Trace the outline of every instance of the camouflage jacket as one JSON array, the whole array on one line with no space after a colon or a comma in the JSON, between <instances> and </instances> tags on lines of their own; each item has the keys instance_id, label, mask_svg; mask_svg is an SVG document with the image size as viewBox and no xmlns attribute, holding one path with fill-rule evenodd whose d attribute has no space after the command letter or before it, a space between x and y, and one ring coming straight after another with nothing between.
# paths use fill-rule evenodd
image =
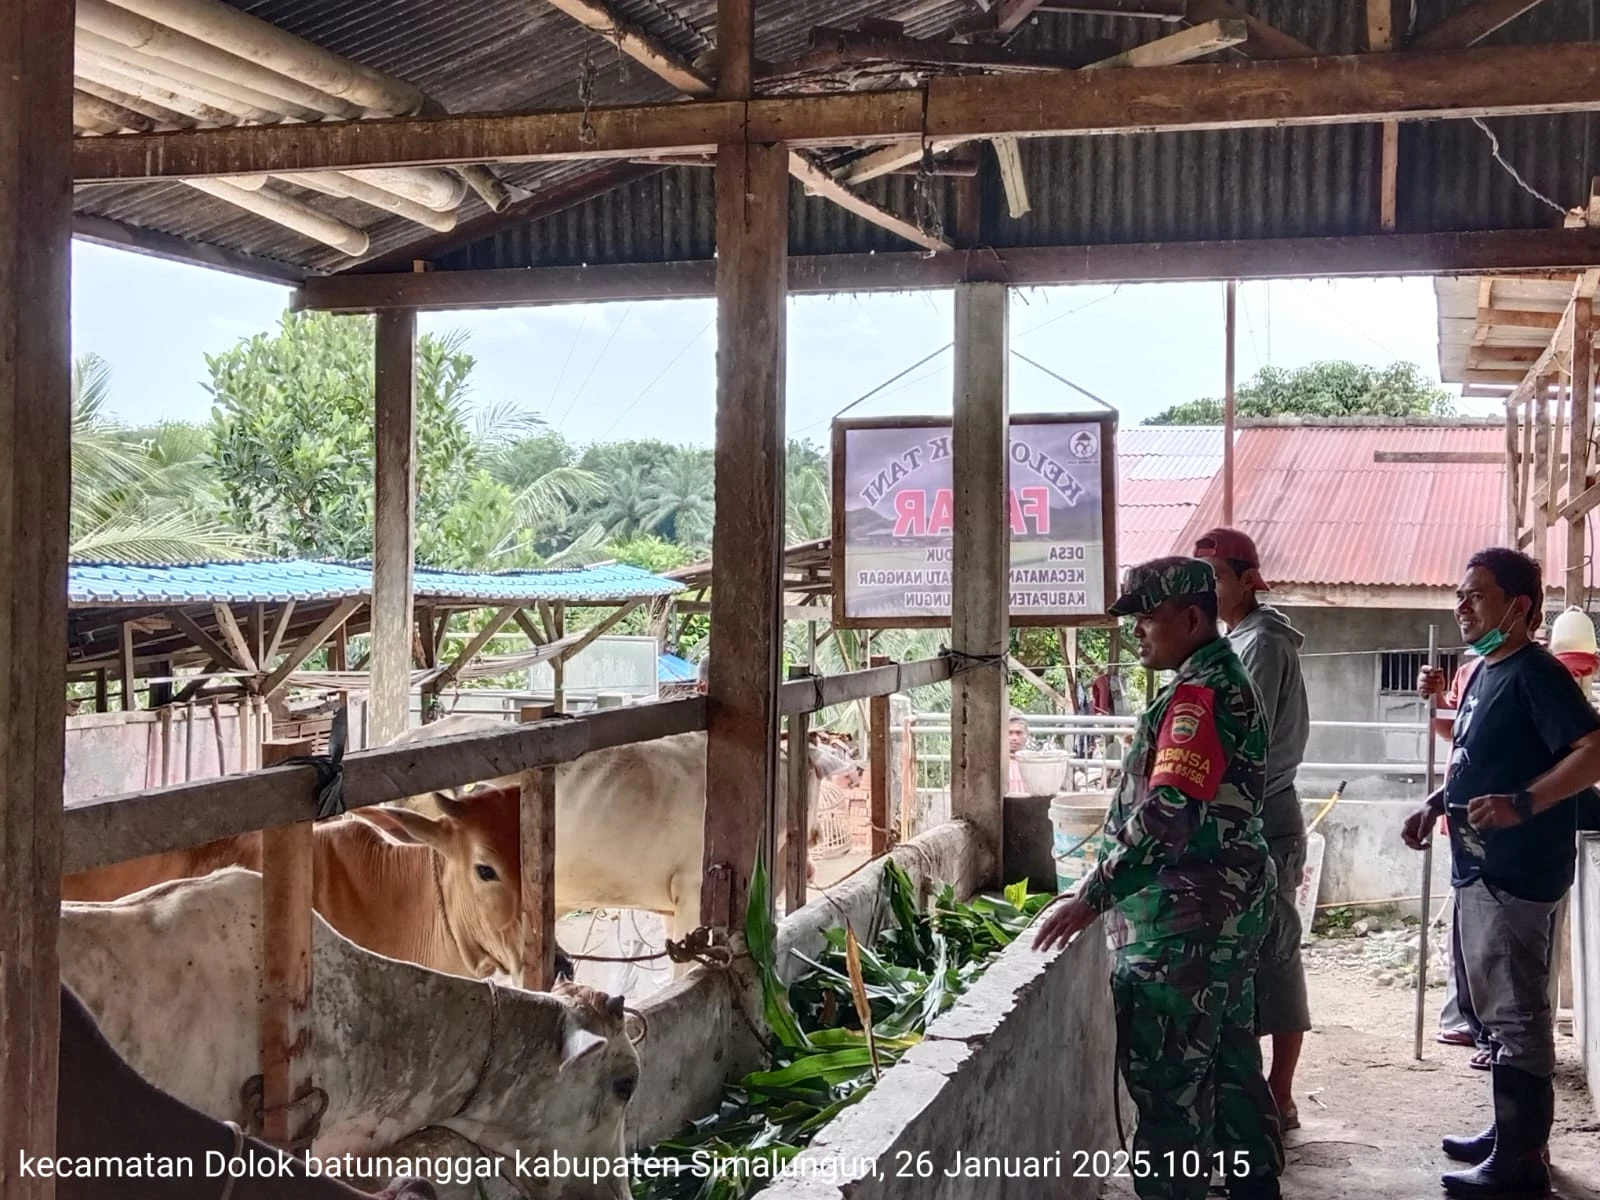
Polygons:
<instances>
[{"instance_id":1,"label":"camouflage jacket","mask_svg":"<svg viewBox=\"0 0 1600 1200\"><path fill-rule=\"evenodd\" d=\"M1108 934L1115 946L1203 929L1218 937L1237 936L1239 922L1267 884L1269 859L1261 822L1268 728L1245 669L1227 639L1220 637L1192 654L1142 715L1126 757L1123 779L1107 815L1101 839L1100 861L1078 894L1095 911L1108 912Z\"/></svg>"}]
</instances>

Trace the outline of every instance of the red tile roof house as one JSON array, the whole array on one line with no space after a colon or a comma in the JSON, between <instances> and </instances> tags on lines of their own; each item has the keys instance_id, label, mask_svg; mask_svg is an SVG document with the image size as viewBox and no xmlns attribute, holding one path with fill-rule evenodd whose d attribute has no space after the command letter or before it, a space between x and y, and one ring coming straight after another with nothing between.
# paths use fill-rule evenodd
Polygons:
<instances>
[{"instance_id":1,"label":"red tile roof house","mask_svg":"<svg viewBox=\"0 0 1600 1200\"><path fill-rule=\"evenodd\" d=\"M1432 625L1445 664L1459 662L1460 639L1451 610L1465 560L1480 547L1505 543L1504 423L1496 418L1242 420L1235 436L1234 524L1255 539L1272 592L1265 599L1282 609L1307 638L1301 655L1314 721L1417 722L1423 714L1413 688ZM1133 427L1119 430L1119 560L1123 565L1162 553L1190 553L1197 534L1222 521L1221 429ZM1426 748L1421 736L1409 731L1315 727L1306 760L1356 764L1421 763ZM1549 616L1561 611L1565 538L1552 535L1545 561ZM1414 462L1405 455L1460 451L1488 457L1488 461ZM1329 792L1336 778L1308 772L1301 781ZM1215 467L1202 488L1194 474L1214 448ZM1388 773L1352 768L1338 777L1354 779ZM1186 450L1197 466L1182 469Z\"/></svg>"}]
</instances>

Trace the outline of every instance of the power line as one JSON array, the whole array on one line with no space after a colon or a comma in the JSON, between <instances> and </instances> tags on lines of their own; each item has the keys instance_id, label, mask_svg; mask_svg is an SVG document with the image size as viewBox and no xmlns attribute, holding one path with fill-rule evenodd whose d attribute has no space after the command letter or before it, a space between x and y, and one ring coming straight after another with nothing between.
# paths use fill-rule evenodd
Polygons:
<instances>
[{"instance_id":1,"label":"power line","mask_svg":"<svg viewBox=\"0 0 1600 1200\"><path fill-rule=\"evenodd\" d=\"M622 316L614 327L601 350L594 360L582 383L565 410L557 426L558 431L574 409L577 401L582 395L599 364L631 313L634 304L630 302L626 307Z\"/></svg>"},{"instance_id":2,"label":"power line","mask_svg":"<svg viewBox=\"0 0 1600 1200\"><path fill-rule=\"evenodd\" d=\"M658 374L623 410L601 436L602 441L644 397L676 363L715 323L715 315L697 334L686 343L680 350L662 369Z\"/></svg>"}]
</instances>

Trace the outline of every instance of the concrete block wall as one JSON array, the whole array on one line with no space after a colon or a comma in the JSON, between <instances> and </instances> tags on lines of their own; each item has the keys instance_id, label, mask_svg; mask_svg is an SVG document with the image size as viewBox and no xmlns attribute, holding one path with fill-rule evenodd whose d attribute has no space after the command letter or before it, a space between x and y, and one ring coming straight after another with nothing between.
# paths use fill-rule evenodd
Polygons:
<instances>
[{"instance_id":1,"label":"concrete block wall","mask_svg":"<svg viewBox=\"0 0 1600 1200\"><path fill-rule=\"evenodd\" d=\"M794 1174L762 1193L773 1200L1008 1200L1089 1200L1098 1195L1107 1153L1117 1146L1114 1099L1119 1088L1114 1058L1115 1022L1108 984L1109 956L1098 924L1066 948L1046 955L1031 951L1025 938L1003 952L965 996L931 1026L924 1041L888 1071L865 1099L840 1114L791 1165ZM1133 1113L1124 1096L1125 1121Z\"/></svg>"}]
</instances>

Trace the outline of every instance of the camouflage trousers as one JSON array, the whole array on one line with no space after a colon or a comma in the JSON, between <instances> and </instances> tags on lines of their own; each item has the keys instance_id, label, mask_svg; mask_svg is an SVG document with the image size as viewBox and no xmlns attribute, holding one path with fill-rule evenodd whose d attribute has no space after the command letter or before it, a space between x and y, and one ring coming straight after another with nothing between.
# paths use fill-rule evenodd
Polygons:
<instances>
[{"instance_id":1,"label":"camouflage trousers","mask_svg":"<svg viewBox=\"0 0 1600 1200\"><path fill-rule=\"evenodd\" d=\"M1119 1027L1119 1068L1140 1115L1129 1166L1136 1192L1144 1200L1197 1200L1206 1196L1214 1170L1223 1184L1244 1175L1280 1175L1284 1162L1280 1120L1262 1072L1262 1056L1254 1028L1254 978L1268 908L1263 906L1260 928L1228 939L1187 935L1143 938L1134 930L1134 940L1116 950L1111 983Z\"/></svg>"}]
</instances>

